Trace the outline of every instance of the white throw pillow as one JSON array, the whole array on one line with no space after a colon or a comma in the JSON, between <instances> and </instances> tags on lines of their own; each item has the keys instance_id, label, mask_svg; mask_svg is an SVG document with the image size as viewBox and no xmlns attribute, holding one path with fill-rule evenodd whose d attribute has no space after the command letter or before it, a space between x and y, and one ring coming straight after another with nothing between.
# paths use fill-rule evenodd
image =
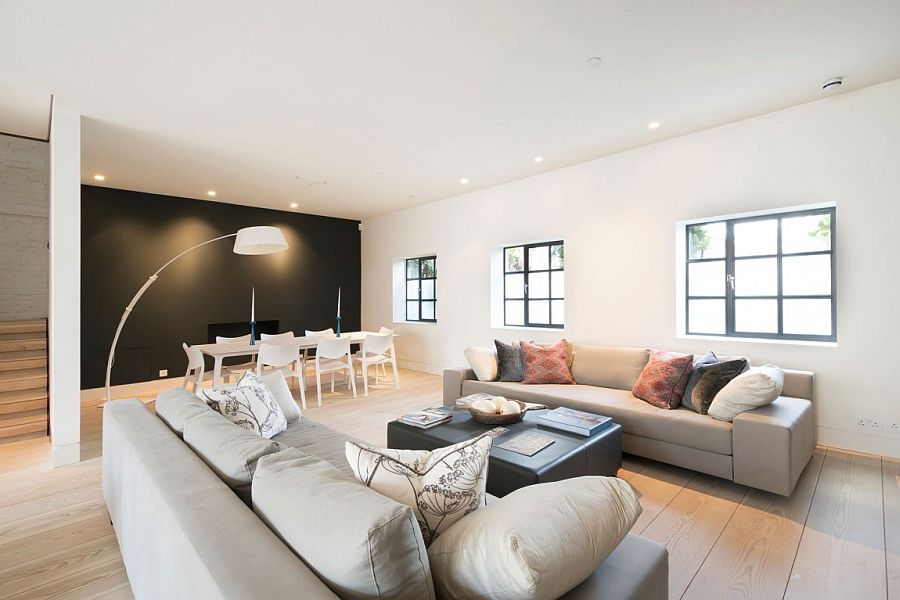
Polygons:
<instances>
[{"instance_id":1,"label":"white throw pillow","mask_svg":"<svg viewBox=\"0 0 900 600\"><path fill-rule=\"evenodd\" d=\"M426 546L460 519L485 505L485 490L489 455L492 447L492 438L486 434L455 445L430 451L381 449L350 442L346 442L345 451L348 462L358 480L378 492L413 509L420 527Z\"/></svg>"},{"instance_id":2,"label":"white throw pillow","mask_svg":"<svg viewBox=\"0 0 900 600\"><path fill-rule=\"evenodd\" d=\"M203 394L207 403L218 412L237 425L268 439L286 430L287 422L284 413L268 387L253 372L246 372L235 387L216 389L204 389Z\"/></svg>"},{"instance_id":3,"label":"white throw pillow","mask_svg":"<svg viewBox=\"0 0 900 600\"><path fill-rule=\"evenodd\" d=\"M761 367L754 367L734 378L717 393L709 407L708 414L718 420L730 422L740 413L770 404L781 395L784 383L784 370L774 365L765 365Z\"/></svg>"},{"instance_id":4,"label":"white throw pillow","mask_svg":"<svg viewBox=\"0 0 900 600\"><path fill-rule=\"evenodd\" d=\"M560 597L589 577L619 544L641 513L640 503L629 484L619 478L590 476L528 486L515 491L458 522L431 545L427 552L438 598L478 598L512 600L535 600Z\"/></svg>"},{"instance_id":5,"label":"white throw pillow","mask_svg":"<svg viewBox=\"0 0 900 600\"><path fill-rule=\"evenodd\" d=\"M496 352L494 349L483 347L467 347L464 352L465 357L474 371L479 381L493 381L497 379L498 373L498 362Z\"/></svg>"}]
</instances>

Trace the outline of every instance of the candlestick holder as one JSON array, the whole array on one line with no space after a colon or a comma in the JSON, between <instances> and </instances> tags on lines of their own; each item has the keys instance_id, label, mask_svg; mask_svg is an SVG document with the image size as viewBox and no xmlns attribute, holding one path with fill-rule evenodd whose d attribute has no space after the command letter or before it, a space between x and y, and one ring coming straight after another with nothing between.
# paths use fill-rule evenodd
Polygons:
<instances>
[{"instance_id":1,"label":"candlestick holder","mask_svg":"<svg viewBox=\"0 0 900 600\"><path fill-rule=\"evenodd\" d=\"M340 337L341 335L341 317L337 317L336 320L336 337Z\"/></svg>"},{"instance_id":2,"label":"candlestick holder","mask_svg":"<svg viewBox=\"0 0 900 600\"><path fill-rule=\"evenodd\" d=\"M251 328L250 337L250 344L251 346L255 345L255 321L251 321L250 324L250 330Z\"/></svg>"}]
</instances>

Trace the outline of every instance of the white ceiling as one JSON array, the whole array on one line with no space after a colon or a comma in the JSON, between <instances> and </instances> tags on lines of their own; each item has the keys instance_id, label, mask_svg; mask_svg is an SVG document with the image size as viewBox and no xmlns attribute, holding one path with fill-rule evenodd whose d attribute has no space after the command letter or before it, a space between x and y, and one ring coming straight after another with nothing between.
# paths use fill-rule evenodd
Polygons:
<instances>
[{"instance_id":1,"label":"white ceiling","mask_svg":"<svg viewBox=\"0 0 900 600\"><path fill-rule=\"evenodd\" d=\"M58 102L87 116L83 128L83 181L93 183L93 173L104 173L107 186L199 198L214 188L220 201L285 209L294 201L303 212L361 218L516 179L821 97L823 79L844 75L843 92L900 77L900 3L896 0L663 0L640 2L601 0L481 0L278 1L196 0L0 0L0 84L40 94L54 93ZM603 57L600 66L585 64L591 56ZM656 131L646 127L651 120L663 123Z\"/></svg>"}]
</instances>

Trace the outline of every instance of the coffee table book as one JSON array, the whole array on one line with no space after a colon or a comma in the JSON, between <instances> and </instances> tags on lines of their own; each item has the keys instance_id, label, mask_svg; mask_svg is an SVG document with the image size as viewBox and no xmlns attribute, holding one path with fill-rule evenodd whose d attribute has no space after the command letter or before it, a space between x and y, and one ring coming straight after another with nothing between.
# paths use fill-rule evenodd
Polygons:
<instances>
[{"instance_id":1,"label":"coffee table book","mask_svg":"<svg viewBox=\"0 0 900 600\"><path fill-rule=\"evenodd\" d=\"M612 421L610 417L595 414L563 407L559 407L541 414L537 417L539 425L572 433L586 437L592 436L612 425Z\"/></svg>"},{"instance_id":2,"label":"coffee table book","mask_svg":"<svg viewBox=\"0 0 900 600\"><path fill-rule=\"evenodd\" d=\"M406 424L419 428L426 429L448 422L452 419L452 413L431 409L426 409L421 411L418 411L401 416L398 420Z\"/></svg>"}]
</instances>

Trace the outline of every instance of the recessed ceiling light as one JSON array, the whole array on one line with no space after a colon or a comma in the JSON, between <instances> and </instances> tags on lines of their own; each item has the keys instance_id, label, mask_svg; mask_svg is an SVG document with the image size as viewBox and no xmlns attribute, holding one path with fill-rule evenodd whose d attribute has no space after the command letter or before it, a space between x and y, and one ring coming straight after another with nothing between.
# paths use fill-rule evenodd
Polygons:
<instances>
[{"instance_id":1,"label":"recessed ceiling light","mask_svg":"<svg viewBox=\"0 0 900 600\"><path fill-rule=\"evenodd\" d=\"M469 183L469 179L465 178L461 178L460 181L461 184L466 185Z\"/></svg>"},{"instance_id":2,"label":"recessed ceiling light","mask_svg":"<svg viewBox=\"0 0 900 600\"><path fill-rule=\"evenodd\" d=\"M294 209L298 208L298 203L294 202L293 202L291 203L290 204L290 208Z\"/></svg>"},{"instance_id":3,"label":"recessed ceiling light","mask_svg":"<svg viewBox=\"0 0 900 600\"><path fill-rule=\"evenodd\" d=\"M648 127L651 129L656 129L660 127L661 123L657 121L653 121L648 124Z\"/></svg>"},{"instance_id":4,"label":"recessed ceiling light","mask_svg":"<svg viewBox=\"0 0 900 600\"><path fill-rule=\"evenodd\" d=\"M215 190L208 190L207 193L207 195L211 197L215 197L217 193L216 192Z\"/></svg>"},{"instance_id":5,"label":"recessed ceiling light","mask_svg":"<svg viewBox=\"0 0 900 600\"><path fill-rule=\"evenodd\" d=\"M586 64L593 66L598 66L602 64L602 58L598 56L594 56L586 59Z\"/></svg>"},{"instance_id":6,"label":"recessed ceiling light","mask_svg":"<svg viewBox=\"0 0 900 600\"><path fill-rule=\"evenodd\" d=\"M95 173L94 178L96 181L103 181L105 180L105 176L101 174L96 174Z\"/></svg>"},{"instance_id":7,"label":"recessed ceiling light","mask_svg":"<svg viewBox=\"0 0 900 600\"><path fill-rule=\"evenodd\" d=\"M541 156L537 156L533 158L534 162L539 163L543 161L543 157Z\"/></svg>"}]
</instances>

